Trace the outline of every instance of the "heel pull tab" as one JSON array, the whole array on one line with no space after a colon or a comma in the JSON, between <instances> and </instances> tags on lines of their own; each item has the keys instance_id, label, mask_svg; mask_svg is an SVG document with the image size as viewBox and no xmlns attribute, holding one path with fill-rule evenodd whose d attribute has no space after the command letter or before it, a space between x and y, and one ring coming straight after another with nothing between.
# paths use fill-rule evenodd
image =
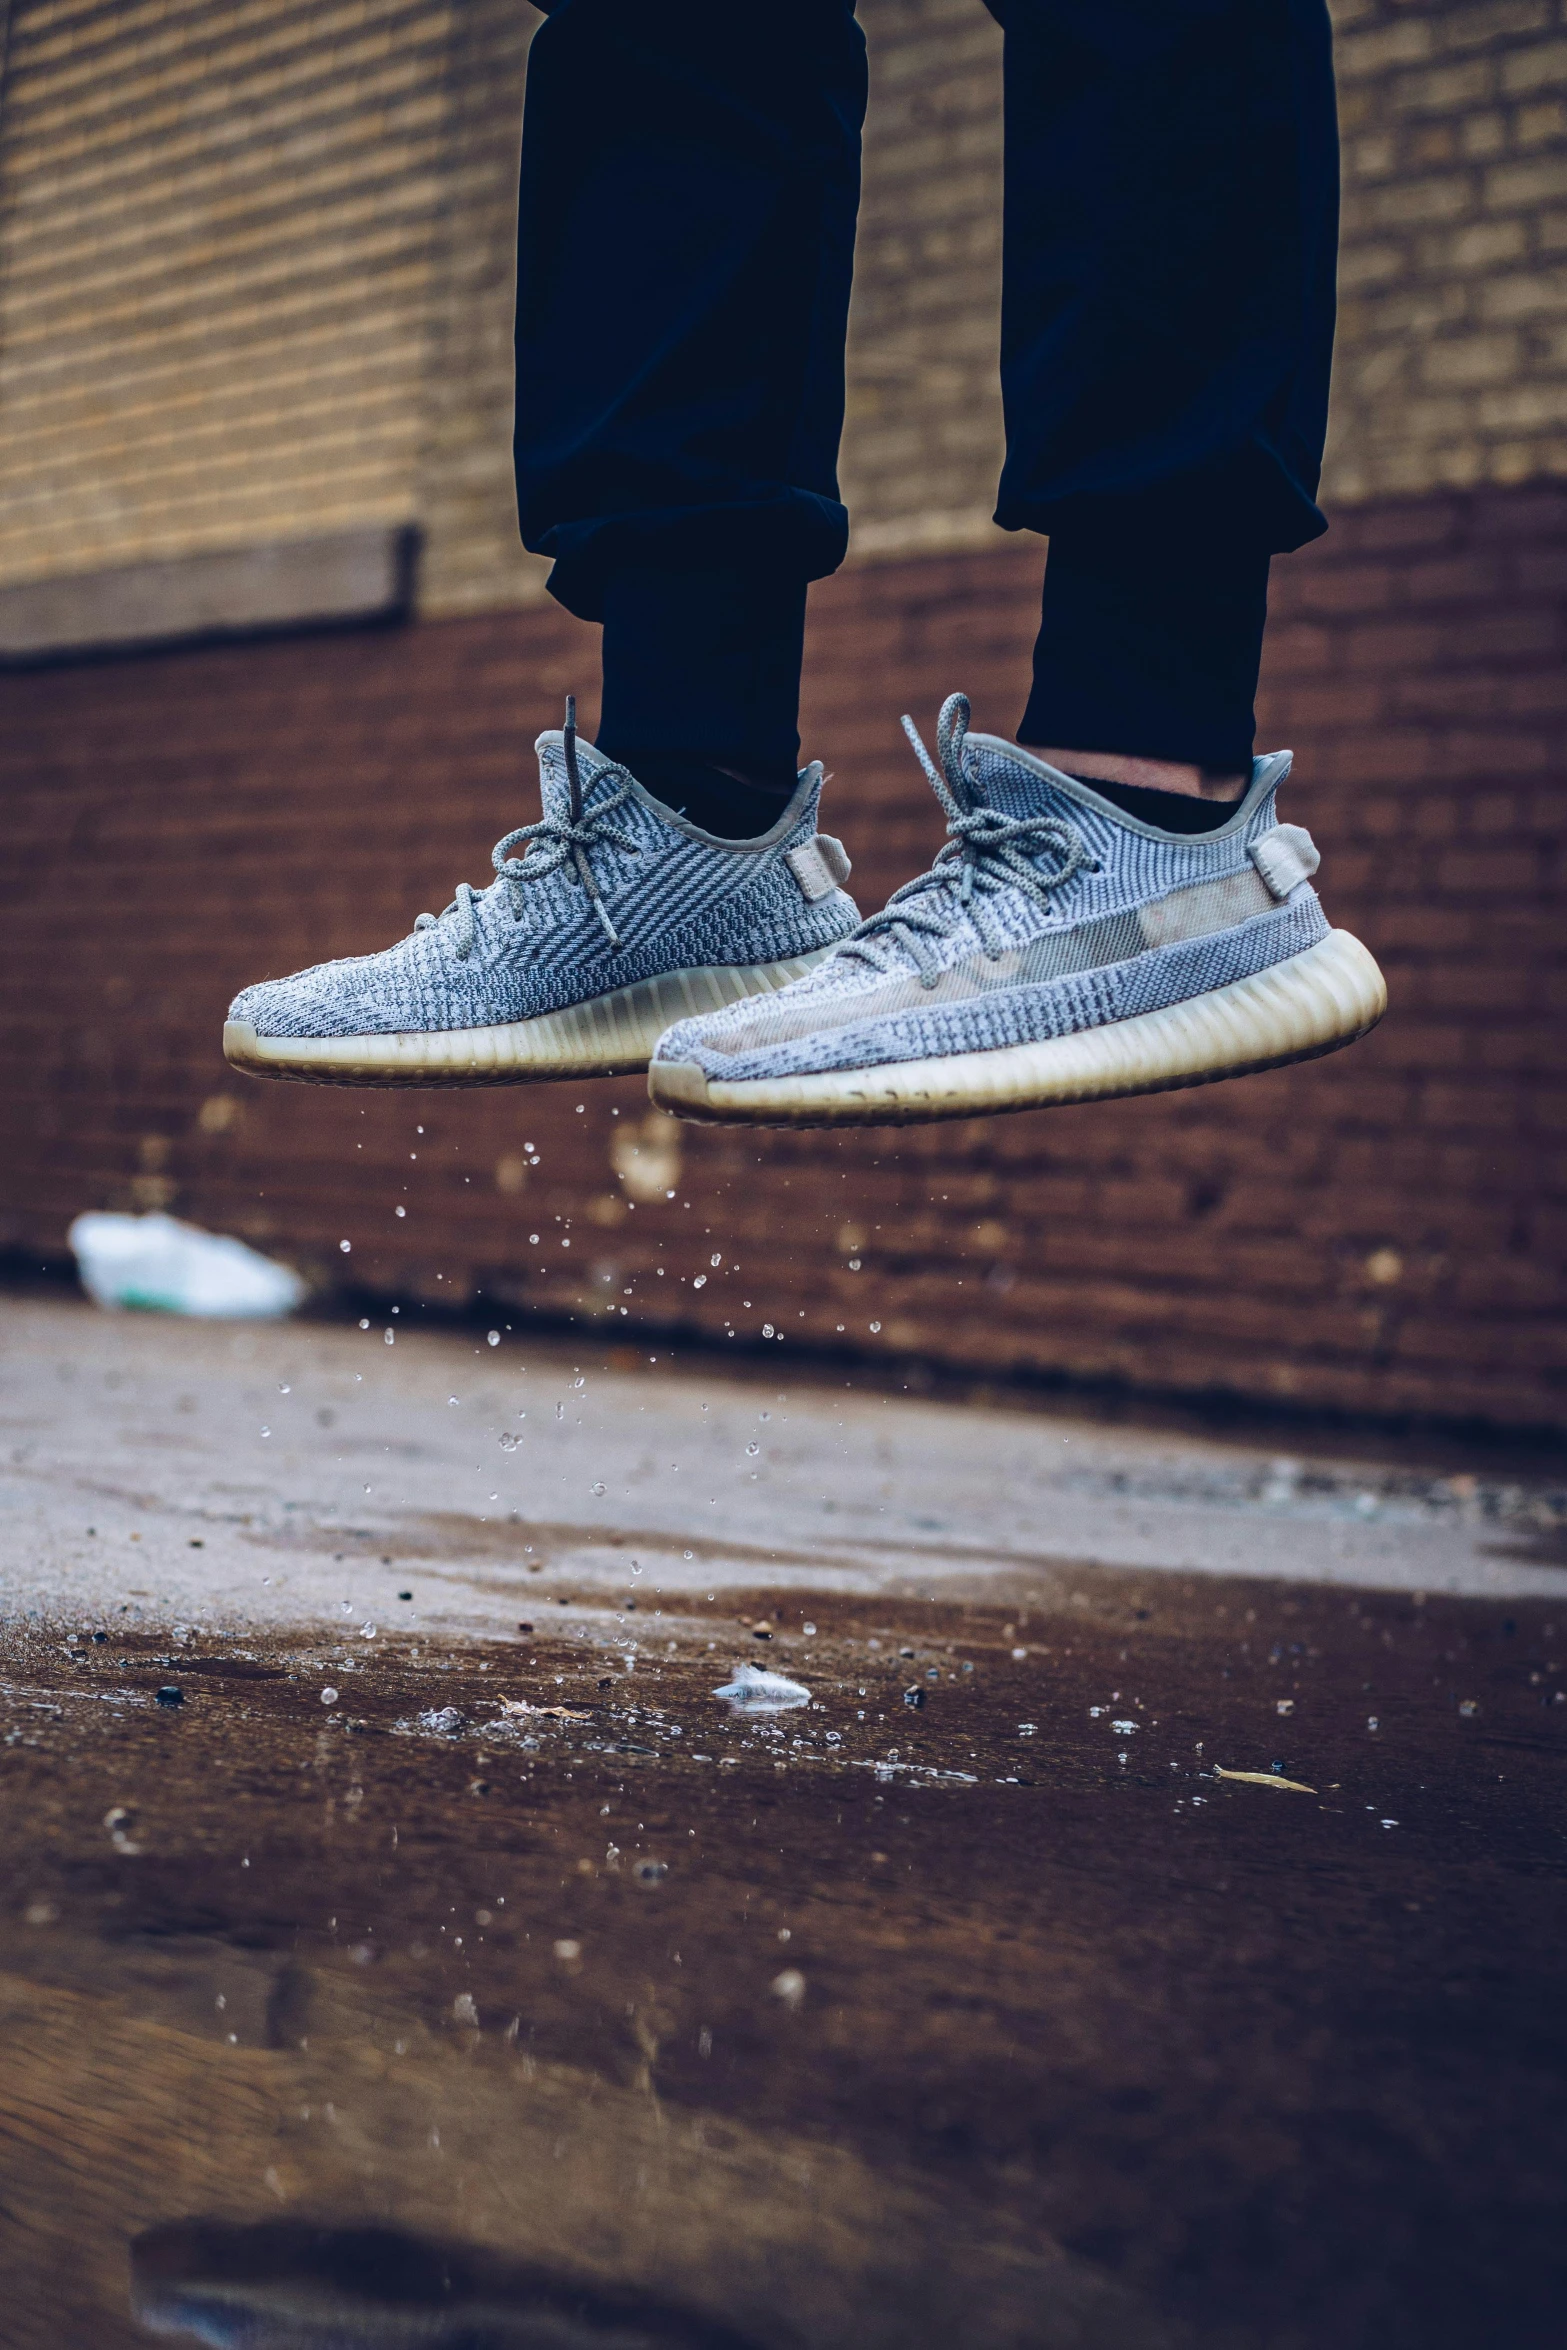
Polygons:
<instances>
[{"instance_id":1,"label":"heel pull tab","mask_svg":"<svg viewBox=\"0 0 1567 2350\"><path fill-rule=\"evenodd\" d=\"M790 869L807 903L815 904L846 884L851 872L850 860L840 841L831 836L817 834L809 841L785 852L783 861Z\"/></svg>"},{"instance_id":2,"label":"heel pull tab","mask_svg":"<svg viewBox=\"0 0 1567 2350\"><path fill-rule=\"evenodd\" d=\"M1251 843L1247 852L1273 897L1282 902L1302 883L1308 880L1320 867L1321 857L1309 832L1301 826L1287 824L1276 826Z\"/></svg>"}]
</instances>

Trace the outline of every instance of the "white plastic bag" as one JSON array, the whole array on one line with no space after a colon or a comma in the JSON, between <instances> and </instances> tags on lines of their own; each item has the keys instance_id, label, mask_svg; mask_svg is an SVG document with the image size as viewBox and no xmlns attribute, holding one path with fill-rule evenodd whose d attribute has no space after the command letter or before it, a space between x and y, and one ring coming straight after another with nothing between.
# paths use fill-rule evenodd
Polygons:
<instances>
[{"instance_id":1,"label":"white plastic bag","mask_svg":"<svg viewBox=\"0 0 1567 2350\"><path fill-rule=\"evenodd\" d=\"M68 1234L84 1287L97 1304L111 1308L135 1308L201 1317L271 1318L287 1315L303 1302L307 1287L297 1274L259 1254L237 1238L215 1235L162 1213L147 1214L85 1213L74 1219Z\"/></svg>"}]
</instances>

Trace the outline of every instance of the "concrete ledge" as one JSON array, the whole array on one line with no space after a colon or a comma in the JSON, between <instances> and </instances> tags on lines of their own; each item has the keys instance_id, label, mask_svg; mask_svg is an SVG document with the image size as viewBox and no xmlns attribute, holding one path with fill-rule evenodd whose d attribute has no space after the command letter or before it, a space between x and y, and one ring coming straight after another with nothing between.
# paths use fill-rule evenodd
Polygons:
<instances>
[{"instance_id":1,"label":"concrete ledge","mask_svg":"<svg viewBox=\"0 0 1567 2350\"><path fill-rule=\"evenodd\" d=\"M0 586L0 663L30 663L55 657L329 624L405 617L411 612L419 544L417 526L401 523Z\"/></svg>"}]
</instances>

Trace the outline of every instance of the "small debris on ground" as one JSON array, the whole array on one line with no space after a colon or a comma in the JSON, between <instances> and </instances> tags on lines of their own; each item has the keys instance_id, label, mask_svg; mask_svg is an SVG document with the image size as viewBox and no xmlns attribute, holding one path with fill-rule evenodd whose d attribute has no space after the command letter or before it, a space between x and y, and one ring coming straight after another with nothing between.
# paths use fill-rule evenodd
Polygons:
<instances>
[{"instance_id":1,"label":"small debris on ground","mask_svg":"<svg viewBox=\"0 0 1567 2350\"><path fill-rule=\"evenodd\" d=\"M523 1699L501 1699L502 1714L515 1717L543 1717L577 1723L589 1723L592 1718L590 1713L558 1704L536 1705Z\"/></svg>"},{"instance_id":2,"label":"small debris on ground","mask_svg":"<svg viewBox=\"0 0 1567 2350\"><path fill-rule=\"evenodd\" d=\"M811 1694L805 1686L783 1675L745 1664L737 1667L732 1680L714 1690L713 1694L740 1709L751 1711L781 1710L809 1703Z\"/></svg>"}]
</instances>

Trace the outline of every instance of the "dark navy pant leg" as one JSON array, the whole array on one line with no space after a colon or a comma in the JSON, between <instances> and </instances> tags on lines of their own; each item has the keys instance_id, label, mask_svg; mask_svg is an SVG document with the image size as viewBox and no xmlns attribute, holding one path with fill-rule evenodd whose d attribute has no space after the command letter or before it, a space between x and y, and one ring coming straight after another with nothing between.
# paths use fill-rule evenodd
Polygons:
<instances>
[{"instance_id":1,"label":"dark navy pant leg","mask_svg":"<svg viewBox=\"0 0 1567 2350\"><path fill-rule=\"evenodd\" d=\"M530 54L521 172L515 445L521 533L528 548L553 557L552 592L582 618L603 619L606 580L624 570L736 569L802 585L841 563L848 531L836 477L865 86L864 44L850 0L684 0L670 8L639 0L555 0Z\"/></svg>"},{"instance_id":2,"label":"dark navy pant leg","mask_svg":"<svg viewBox=\"0 0 1567 2350\"><path fill-rule=\"evenodd\" d=\"M1315 503L1325 429L1333 331L1338 179L1330 32L1324 0L995 0L1006 29L1005 275L1002 368L1008 444L996 519L1052 538L1034 687L1019 733L1028 741L1238 767L1250 755L1269 556L1317 536L1326 525Z\"/></svg>"}]
</instances>

